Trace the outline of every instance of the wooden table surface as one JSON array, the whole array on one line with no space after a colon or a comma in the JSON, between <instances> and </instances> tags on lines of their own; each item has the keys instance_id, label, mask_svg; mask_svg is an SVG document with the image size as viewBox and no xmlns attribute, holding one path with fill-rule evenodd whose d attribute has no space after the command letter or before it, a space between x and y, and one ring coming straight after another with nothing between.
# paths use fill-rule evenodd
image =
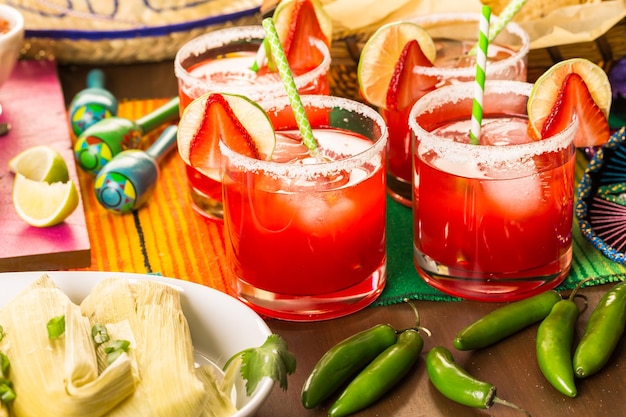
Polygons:
<instances>
[{"instance_id":1,"label":"wooden table surface","mask_svg":"<svg viewBox=\"0 0 626 417\"><path fill-rule=\"evenodd\" d=\"M434 345L443 345L451 349L457 361L476 376L495 385L500 397L515 403L529 411L533 417L566 416L589 417L610 416L615 417L626 416L626 344L623 336L609 362L601 372L587 379L578 381L578 396L572 399L564 396L551 387L541 374L536 363L535 346L536 324L492 347L472 352L459 352L453 348L452 341L456 332L466 325L499 306L498 304L463 301L453 303L420 301L416 303L421 316L422 325L432 331L432 337L426 338L422 356L404 381L378 402L355 416L422 416L426 417L449 416L521 416L521 413L500 405L484 410L471 409L452 402L440 395L429 382L425 369L425 354ZM325 416L329 405L311 410L304 410L300 401L301 387L313 366L325 351L342 339L378 323L388 323L399 328L411 325L414 320L414 314L407 304L370 308L343 318L315 323L294 323L271 320L267 322L274 333L282 335L297 358L297 372L290 377L288 391L282 391L276 386L257 417ZM106 76L106 87L119 99L140 99L176 96L176 83L171 62L101 66ZM85 78L90 66L60 65L59 72L67 103L79 91L85 87ZM595 306L603 293L611 288L612 284L583 289L580 293L586 296L589 307ZM582 334L591 311L588 307L580 316L576 333L577 341Z\"/></svg>"}]
</instances>

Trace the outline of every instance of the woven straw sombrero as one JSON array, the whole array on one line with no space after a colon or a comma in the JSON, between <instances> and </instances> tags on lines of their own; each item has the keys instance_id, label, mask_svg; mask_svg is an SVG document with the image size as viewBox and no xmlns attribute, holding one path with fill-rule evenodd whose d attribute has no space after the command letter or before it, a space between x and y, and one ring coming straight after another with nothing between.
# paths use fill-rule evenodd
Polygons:
<instances>
[{"instance_id":1,"label":"woven straw sombrero","mask_svg":"<svg viewBox=\"0 0 626 417\"><path fill-rule=\"evenodd\" d=\"M607 257L615 262L626 263L626 127L622 127L613 134L608 142L599 149L592 158L585 171L579 185L575 213L580 225L581 232L591 243Z\"/></svg>"},{"instance_id":2,"label":"woven straw sombrero","mask_svg":"<svg viewBox=\"0 0 626 417\"><path fill-rule=\"evenodd\" d=\"M173 58L177 51L186 41L203 33L226 26L260 24L260 0L78 0L70 2L62 0L8 0L8 3L20 10L24 16L26 25L26 39L23 50L23 56L31 58L51 58L63 63L122 63L156 61Z\"/></svg>"}]
</instances>

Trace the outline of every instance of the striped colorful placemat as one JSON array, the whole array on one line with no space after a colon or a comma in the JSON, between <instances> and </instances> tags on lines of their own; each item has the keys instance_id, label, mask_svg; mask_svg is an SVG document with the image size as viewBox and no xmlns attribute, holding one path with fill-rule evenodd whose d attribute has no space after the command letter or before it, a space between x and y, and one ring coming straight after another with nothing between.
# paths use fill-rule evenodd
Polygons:
<instances>
[{"instance_id":1,"label":"striped colorful placemat","mask_svg":"<svg viewBox=\"0 0 626 417\"><path fill-rule=\"evenodd\" d=\"M196 282L226 292L223 234L221 225L207 220L194 212L188 202L186 178L183 163L175 150L162 160L159 178L150 199L137 211L122 215L105 209L97 201L94 190L94 177L80 170L79 177L92 249L91 266L82 270L122 272L151 273ZM123 101L119 103L118 115L132 120L137 119L166 103L169 99ZM161 133L163 127L145 136L145 147L149 146Z\"/></svg>"},{"instance_id":2,"label":"striped colorful placemat","mask_svg":"<svg viewBox=\"0 0 626 417\"><path fill-rule=\"evenodd\" d=\"M230 294L225 278L227 265L224 254L223 225L205 219L191 209L188 198L184 165L175 151L162 162L160 176L151 199L139 210L131 214L120 215L104 209L97 201L93 189L94 177L79 171L79 177L91 243L91 266L82 270L152 273L199 283ZM386 288L374 306L400 303L404 299L447 301L455 300L424 283L416 273L412 259L412 221L411 210L388 199L388 279ZM558 289L572 289L579 281L589 276L597 277L596 283L616 281L621 275L626 274L626 266L608 260L583 237L575 224L574 231L574 259L570 275ZM134 120L166 103L168 99L120 102L119 116ZM586 167L586 160L580 153L577 158L577 173L579 177ZM159 136L161 130L150 133L146 139L146 147Z\"/></svg>"}]
</instances>

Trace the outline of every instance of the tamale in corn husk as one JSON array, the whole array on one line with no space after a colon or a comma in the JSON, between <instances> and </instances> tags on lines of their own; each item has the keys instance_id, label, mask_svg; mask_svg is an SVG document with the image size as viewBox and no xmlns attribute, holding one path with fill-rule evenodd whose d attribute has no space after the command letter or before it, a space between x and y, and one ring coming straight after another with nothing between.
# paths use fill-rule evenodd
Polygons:
<instances>
[{"instance_id":1,"label":"tamale in corn husk","mask_svg":"<svg viewBox=\"0 0 626 417\"><path fill-rule=\"evenodd\" d=\"M113 417L132 416L161 417L207 417L232 415L236 410L229 398L220 391L214 375L202 368L196 369L190 331L182 310L178 291L162 283L140 280L133 282L118 278L110 278L99 282L81 304L81 311L89 320L91 324L105 324L112 339L123 338L126 331L132 332L131 346L128 353L136 362L139 381L133 394L107 415ZM98 350L105 349L105 343Z\"/></svg>"},{"instance_id":2,"label":"tamale in corn husk","mask_svg":"<svg viewBox=\"0 0 626 417\"><path fill-rule=\"evenodd\" d=\"M204 365L196 368L196 375L203 382L207 396L207 403L203 410L201 417L227 417L232 415L237 411L234 405L228 396L224 392L218 382L214 369L209 365Z\"/></svg>"},{"instance_id":3,"label":"tamale in corn husk","mask_svg":"<svg viewBox=\"0 0 626 417\"><path fill-rule=\"evenodd\" d=\"M0 342L0 349L10 360L9 376L17 398L10 404L11 414L16 417L98 417L104 415L120 403L134 391L136 382L134 377L130 358L125 354L100 374L98 370L96 353L91 337L91 327L89 321L80 313L80 309L44 274L0 310L0 323L4 330L4 336ZM47 324L51 318L65 315L65 332L53 340L48 335Z\"/></svg>"}]
</instances>

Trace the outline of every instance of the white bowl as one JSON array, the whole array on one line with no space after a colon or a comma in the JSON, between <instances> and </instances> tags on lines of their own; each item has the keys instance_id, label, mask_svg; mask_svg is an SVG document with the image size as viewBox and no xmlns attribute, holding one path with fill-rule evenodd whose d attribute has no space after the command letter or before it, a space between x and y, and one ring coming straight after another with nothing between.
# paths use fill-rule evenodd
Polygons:
<instances>
[{"instance_id":1,"label":"white bowl","mask_svg":"<svg viewBox=\"0 0 626 417\"><path fill-rule=\"evenodd\" d=\"M22 14L14 8L0 3L0 20L8 21L9 25L9 31L5 33L0 33L0 87L7 80L18 59L24 38L24 20Z\"/></svg>"},{"instance_id":2,"label":"white bowl","mask_svg":"<svg viewBox=\"0 0 626 417\"><path fill-rule=\"evenodd\" d=\"M119 277L131 280L150 280L164 283L180 291L183 310L189 325L196 355L196 361L201 363L209 360L221 368L231 356L247 348L261 346L272 332L265 322L252 310L236 299L219 291L191 282L152 275L112 272L48 271L38 272L0 273L0 307L7 303L32 282L46 273L74 303L80 303L89 293L98 281L110 277ZM254 415L269 395L273 386L273 381L266 377L260 382L252 396L248 397L245 392L245 382L240 377L236 385L235 401L238 411L232 417L250 417Z\"/></svg>"}]
</instances>

